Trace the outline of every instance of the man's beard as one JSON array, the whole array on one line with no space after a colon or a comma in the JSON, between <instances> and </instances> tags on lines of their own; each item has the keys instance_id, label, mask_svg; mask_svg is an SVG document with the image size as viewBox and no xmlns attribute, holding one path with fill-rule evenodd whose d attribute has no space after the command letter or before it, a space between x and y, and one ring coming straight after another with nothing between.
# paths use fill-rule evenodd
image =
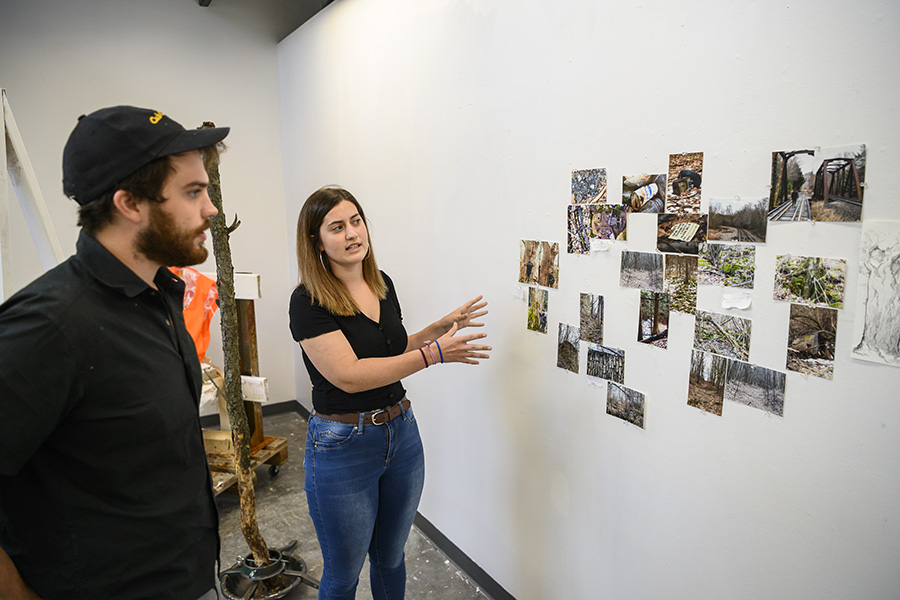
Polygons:
<instances>
[{"instance_id":1,"label":"man's beard","mask_svg":"<svg viewBox=\"0 0 900 600\"><path fill-rule=\"evenodd\" d=\"M163 266L180 267L194 265L204 262L208 255L207 249L202 245L197 245L197 236L211 226L207 220L203 226L188 233L178 227L172 218L157 205L153 204L150 211L150 221L146 228L139 232L136 241L136 249L148 259Z\"/></svg>"}]
</instances>

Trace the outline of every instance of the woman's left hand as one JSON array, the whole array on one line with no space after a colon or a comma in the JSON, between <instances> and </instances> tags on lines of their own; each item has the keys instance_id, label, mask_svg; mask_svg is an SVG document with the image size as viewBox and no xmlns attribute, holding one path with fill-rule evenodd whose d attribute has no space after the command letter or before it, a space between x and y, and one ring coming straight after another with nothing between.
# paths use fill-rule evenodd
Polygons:
<instances>
[{"instance_id":1,"label":"woman's left hand","mask_svg":"<svg viewBox=\"0 0 900 600\"><path fill-rule=\"evenodd\" d=\"M450 330L454 323L456 324L458 329L462 329L466 327L480 327L485 326L483 322L475 321L488 313L488 311L484 310L487 305L487 301L482 301L484 295L480 295L470 300L443 318L439 321L445 332Z\"/></svg>"}]
</instances>

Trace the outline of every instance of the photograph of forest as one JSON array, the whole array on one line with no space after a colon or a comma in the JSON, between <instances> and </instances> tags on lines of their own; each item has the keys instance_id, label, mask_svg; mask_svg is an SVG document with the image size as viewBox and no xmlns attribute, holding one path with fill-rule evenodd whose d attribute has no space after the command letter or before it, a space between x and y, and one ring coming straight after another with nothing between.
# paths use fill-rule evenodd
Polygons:
<instances>
[{"instance_id":1,"label":"photograph of forest","mask_svg":"<svg viewBox=\"0 0 900 600\"><path fill-rule=\"evenodd\" d=\"M548 291L544 289L529 287L528 304L528 329L542 333L547 333Z\"/></svg>"},{"instance_id":2,"label":"photograph of forest","mask_svg":"<svg viewBox=\"0 0 900 600\"><path fill-rule=\"evenodd\" d=\"M571 254L590 254L590 227L585 217L584 205L568 205L568 225L567 252Z\"/></svg>"},{"instance_id":3,"label":"photograph of forest","mask_svg":"<svg viewBox=\"0 0 900 600\"><path fill-rule=\"evenodd\" d=\"M519 282L531 285L538 285L553 288L558 288L559 261L559 244L532 240L520 240L520 261Z\"/></svg>"},{"instance_id":4,"label":"photograph of forest","mask_svg":"<svg viewBox=\"0 0 900 600\"><path fill-rule=\"evenodd\" d=\"M607 414L631 423L642 428L644 427L644 417L645 395L641 393L613 382L609 382L607 388Z\"/></svg>"},{"instance_id":5,"label":"photograph of forest","mask_svg":"<svg viewBox=\"0 0 900 600\"><path fill-rule=\"evenodd\" d=\"M707 226L708 216L704 214L681 214L677 215L665 213L657 215L657 249L661 252L666 252L698 255L700 244L707 240Z\"/></svg>"},{"instance_id":6,"label":"photograph of forest","mask_svg":"<svg viewBox=\"0 0 900 600\"><path fill-rule=\"evenodd\" d=\"M709 202L708 240L754 243L764 243L766 239L768 197L751 199L729 198L712 198Z\"/></svg>"},{"instance_id":7,"label":"photograph of forest","mask_svg":"<svg viewBox=\"0 0 900 600\"><path fill-rule=\"evenodd\" d=\"M665 212L675 214L699 214L701 205L701 189L703 165L703 152L698 152L674 154L669 155L669 166L667 175L668 187Z\"/></svg>"},{"instance_id":8,"label":"photograph of forest","mask_svg":"<svg viewBox=\"0 0 900 600\"><path fill-rule=\"evenodd\" d=\"M750 406L779 416L783 416L786 374L781 372L744 362L732 360L728 364L724 396L726 400Z\"/></svg>"},{"instance_id":9,"label":"photograph of forest","mask_svg":"<svg viewBox=\"0 0 900 600\"><path fill-rule=\"evenodd\" d=\"M801 304L791 304L788 334L788 342L786 366L787 370L815 376L831 380L833 375L837 320L838 314L836 309L810 306Z\"/></svg>"},{"instance_id":10,"label":"photograph of forest","mask_svg":"<svg viewBox=\"0 0 900 600\"><path fill-rule=\"evenodd\" d=\"M634 176L623 176L623 188L622 203L626 208L627 212L658 213L664 213L666 189L666 174L643 174Z\"/></svg>"},{"instance_id":11,"label":"photograph of forest","mask_svg":"<svg viewBox=\"0 0 900 600\"><path fill-rule=\"evenodd\" d=\"M722 412L725 386L728 364L728 359L711 353L693 350L692 355L689 382L688 398L687 403L691 406L721 416Z\"/></svg>"},{"instance_id":12,"label":"photograph of forest","mask_svg":"<svg viewBox=\"0 0 900 600\"><path fill-rule=\"evenodd\" d=\"M665 271L664 292L670 296L670 308L674 311L689 314L695 314L697 299L698 271L698 256L665 254Z\"/></svg>"},{"instance_id":13,"label":"photograph of forest","mask_svg":"<svg viewBox=\"0 0 900 600\"><path fill-rule=\"evenodd\" d=\"M627 237L626 229L627 223L624 205L612 204L594 204L584 206L584 214L590 225L590 238L625 241Z\"/></svg>"},{"instance_id":14,"label":"photograph of forest","mask_svg":"<svg viewBox=\"0 0 900 600\"><path fill-rule=\"evenodd\" d=\"M865 188L866 148L865 144L826 148L817 150L815 155L816 169L813 181L810 203L811 220L816 221L843 222L857 222L861 220L862 207Z\"/></svg>"},{"instance_id":15,"label":"photograph of forest","mask_svg":"<svg viewBox=\"0 0 900 600\"><path fill-rule=\"evenodd\" d=\"M897 273L900 262L900 222L870 221L863 224L862 232L853 341L851 356L858 359L900 367L900 278Z\"/></svg>"},{"instance_id":16,"label":"photograph of forest","mask_svg":"<svg viewBox=\"0 0 900 600\"><path fill-rule=\"evenodd\" d=\"M579 331L577 327L571 326L566 324L560 323L558 337L558 351L557 366L561 368L578 374L579 352Z\"/></svg>"},{"instance_id":17,"label":"photograph of forest","mask_svg":"<svg viewBox=\"0 0 900 600\"><path fill-rule=\"evenodd\" d=\"M663 255L658 253L623 251L621 259L620 282L621 287L644 289L656 291L663 291L664 276L663 261Z\"/></svg>"},{"instance_id":18,"label":"photograph of forest","mask_svg":"<svg viewBox=\"0 0 900 600\"><path fill-rule=\"evenodd\" d=\"M753 289L755 269L755 246L748 244L729 244L707 243L701 245L698 261L698 284L703 285L710 285Z\"/></svg>"},{"instance_id":19,"label":"photograph of forest","mask_svg":"<svg viewBox=\"0 0 900 600\"><path fill-rule=\"evenodd\" d=\"M603 341L604 307L604 296L580 293L580 339L590 343L602 345Z\"/></svg>"},{"instance_id":20,"label":"photograph of forest","mask_svg":"<svg viewBox=\"0 0 900 600\"><path fill-rule=\"evenodd\" d=\"M694 348L703 351L741 360L748 360L751 334L751 319L724 314L698 310L695 317L695 329Z\"/></svg>"},{"instance_id":21,"label":"photograph of forest","mask_svg":"<svg viewBox=\"0 0 900 600\"><path fill-rule=\"evenodd\" d=\"M842 308L845 289L847 267L845 259L837 259L784 255L778 255L776 261L774 291L773 296L775 300L835 308Z\"/></svg>"},{"instance_id":22,"label":"photograph of forest","mask_svg":"<svg viewBox=\"0 0 900 600\"><path fill-rule=\"evenodd\" d=\"M571 204L579 204L602 203L606 203L607 181L607 175L605 167L600 169L576 170L572 172L571 197Z\"/></svg>"},{"instance_id":23,"label":"photograph of forest","mask_svg":"<svg viewBox=\"0 0 900 600\"><path fill-rule=\"evenodd\" d=\"M605 346L591 344L588 346L587 361L587 376L604 379L618 383L623 384L624 380L625 354L624 350Z\"/></svg>"},{"instance_id":24,"label":"photograph of forest","mask_svg":"<svg viewBox=\"0 0 900 600\"><path fill-rule=\"evenodd\" d=\"M668 294L649 290L641 290L641 294L637 341L646 344L661 348L667 348L670 299Z\"/></svg>"}]
</instances>

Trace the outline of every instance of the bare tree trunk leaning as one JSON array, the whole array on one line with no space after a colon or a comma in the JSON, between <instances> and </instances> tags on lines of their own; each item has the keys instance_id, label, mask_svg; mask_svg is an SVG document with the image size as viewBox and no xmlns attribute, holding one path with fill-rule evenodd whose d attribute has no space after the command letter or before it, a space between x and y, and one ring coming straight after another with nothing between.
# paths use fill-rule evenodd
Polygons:
<instances>
[{"instance_id":1,"label":"bare tree trunk leaning","mask_svg":"<svg viewBox=\"0 0 900 600\"><path fill-rule=\"evenodd\" d=\"M253 475L250 465L250 430L242 398L238 330L238 317L234 294L234 274L229 242L229 236L239 224L237 218L231 227L227 226L223 208L217 152L212 152L205 160L209 181L208 193L219 214L211 219L212 241L217 270L217 284L224 355L224 371L226 403L231 426L240 499L240 514L241 530L257 565L261 566L269 563L269 550L259 530L257 519ZM215 127L211 122L204 122L202 127Z\"/></svg>"}]
</instances>

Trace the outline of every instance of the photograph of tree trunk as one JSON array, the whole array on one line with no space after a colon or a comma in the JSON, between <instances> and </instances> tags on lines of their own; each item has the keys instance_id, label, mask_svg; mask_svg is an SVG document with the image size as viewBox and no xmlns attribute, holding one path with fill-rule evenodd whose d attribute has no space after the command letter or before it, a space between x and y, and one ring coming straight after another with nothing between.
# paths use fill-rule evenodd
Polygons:
<instances>
[{"instance_id":1,"label":"photograph of tree trunk","mask_svg":"<svg viewBox=\"0 0 900 600\"><path fill-rule=\"evenodd\" d=\"M588 345L587 364L587 376L604 379L618 383L624 384L625 350L605 346L595 345Z\"/></svg>"},{"instance_id":2,"label":"photograph of tree trunk","mask_svg":"<svg viewBox=\"0 0 900 600\"><path fill-rule=\"evenodd\" d=\"M605 168L597 168L599 169L578 170L572 171L571 192L571 204L579 204L606 203L607 194L607 173Z\"/></svg>"},{"instance_id":3,"label":"photograph of tree trunk","mask_svg":"<svg viewBox=\"0 0 900 600\"><path fill-rule=\"evenodd\" d=\"M520 261L519 282L531 285L538 285L551 288L558 288L559 266L559 244L542 241L526 240L520 240Z\"/></svg>"},{"instance_id":4,"label":"photograph of tree trunk","mask_svg":"<svg viewBox=\"0 0 900 600\"><path fill-rule=\"evenodd\" d=\"M658 253L623 251L621 256L620 287L644 289L662 292L664 280L663 255Z\"/></svg>"},{"instance_id":5,"label":"photograph of tree trunk","mask_svg":"<svg viewBox=\"0 0 900 600\"><path fill-rule=\"evenodd\" d=\"M875 221L863 223L853 342L851 356L858 359L900 367L900 275L900 221Z\"/></svg>"},{"instance_id":6,"label":"photograph of tree trunk","mask_svg":"<svg viewBox=\"0 0 900 600\"><path fill-rule=\"evenodd\" d=\"M590 226L585 214L585 205L568 205L568 215L567 252L571 254L583 254L585 255L590 253Z\"/></svg>"},{"instance_id":7,"label":"photograph of tree trunk","mask_svg":"<svg viewBox=\"0 0 900 600\"><path fill-rule=\"evenodd\" d=\"M577 374L578 373L579 353L579 331L577 327L571 326L566 324L560 323L558 337L558 351L557 366Z\"/></svg>"},{"instance_id":8,"label":"photograph of tree trunk","mask_svg":"<svg viewBox=\"0 0 900 600\"><path fill-rule=\"evenodd\" d=\"M646 290L641 290L640 311L638 325L637 341L642 343L661 348L667 349L670 302L669 295L664 293Z\"/></svg>"},{"instance_id":9,"label":"photograph of tree trunk","mask_svg":"<svg viewBox=\"0 0 900 600\"><path fill-rule=\"evenodd\" d=\"M753 289L755 269L755 246L750 244L729 244L707 243L701 245L698 266L698 284L703 285L710 285Z\"/></svg>"},{"instance_id":10,"label":"photograph of tree trunk","mask_svg":"<svg viewBox=\"0 0 900 600\"><path fill-rule=\"evenodd\" d=\"M528 329L547 334L548 291L543 289L530 287L528 299Z\"/></svg>"},{"instance_id":11,"label":"photograph of tree trunk","mask_svg":"<svg viewBox=\"0 0 900 600\"><path fill-rule=\"evenodd\" d=\"M707 241L708 215L704 214L682 214L678 215L665 213L657 215L657 251L665 252L697 255L701 244Z\"/></svg>"},{"instance_id":12,"label":"photograph of tree trunk","mask_svg":"<svg viewBox=\"0 0 900 600\"><path fill-rule=\"evenodd\" d=\"M674 154L669 155L668 182L668 190L665 210L669 213L678 214L699 214L701 203L701 189L703 165L703 152L698 152Z\"/></svg>"},{"instance_id":13,"label":"photograph of tree trunk","mask_svg":"<svg viewBox=\"0 0 900 600\"><path fill-rule=\"evenodd\" d=\"M728 365L728 358L707 352L693 350L689 380L688 405L721 416L724 396L724 391Z\"/></svg>"},{"instance_id":14,"label":"photograph of tree trunk","mask_svg":"<svg viewBox=\"0 0 900 600\"><path fill-rule=\"evenodd\" d=\"M770 369L740 361L730 360L727 369L726 383L724 391L724 399L753 407L783 417L786 374Z\"/></svg>"},{"instance_id":15,"label":"photograph of tree trunk","mask_svg":"<svg viewBox=\"0 0 900 600\"><path fill-rule=\"evenodd\" d=\"M580 339L590 343L602 345L603 341L604 301L603 296L581 293L580 296Z\"/></svg>"},{"instance_id":16,"label":"photograph of tree trunk","mask_svg":"<svg viewBox=\"0 0 900 600\"><path fill-rule=\"evenodd\" d=\"M641 393L613 382L609 382L607 386L607 414L618 418L633 424L641 428L644 428L644 417L645 395Z\"/></svg>"},{"instance_id":17,"label":"photograph of tree trunk","mask_svg":"<svg viewBox=\"0 0 900 600\"><path fill-rule=\"evenodd\" d=\"M842 308L846 281L846 260L837 259L784 255L779 255L776 259L774 291L773 296L774 300L834 308Z\"/></svg>"},{"instance_id":18,"label":"photograph of tree trunk","mask_svg":"<svg viewBox=\"0 0 900 600\"><path fill-rule=\"evenodd\" d=\"M834 309L797 304L791 304L788 337L786 368L791 371L807 374L831 380L833 375L837 320L838 311Z\"/></svg>"},{"instance_id":19,"label":"photograph of tree trunk","mask_svg":"<svg viewBox=\"0 0 900 600\"><path fill-rule=\"evenodd\" d=\"M764 243L766 239L768 197L750 199L730 198L731 199L711 198L709 202L708 240L753 243Z\"/></svg>"},{"instance_id":20,"label":"photograph of tree trunk","mask_svg":"<svg viewBox=\"0 0 900 600\"><path fill-rule=\"evenodd\" d=\"M665 259L665 271L664 292L670 296L670 308L674 311L689 314L695 314L697 301L698 269L698 256L680 255L666 254Z\"/></svg>"},{"instance_id":21,"label":"photograph of tree trunk","mask_svg":"<svg viewBox=\"0 0 900 600\"><path fill-rule=\"evenodd\" d=\"M741 360L748 360L751 334L751 323L750 319L724 314L698 310L695 317L695 329L694 348L703 351Z\"/></svg>"}]
</instances>

